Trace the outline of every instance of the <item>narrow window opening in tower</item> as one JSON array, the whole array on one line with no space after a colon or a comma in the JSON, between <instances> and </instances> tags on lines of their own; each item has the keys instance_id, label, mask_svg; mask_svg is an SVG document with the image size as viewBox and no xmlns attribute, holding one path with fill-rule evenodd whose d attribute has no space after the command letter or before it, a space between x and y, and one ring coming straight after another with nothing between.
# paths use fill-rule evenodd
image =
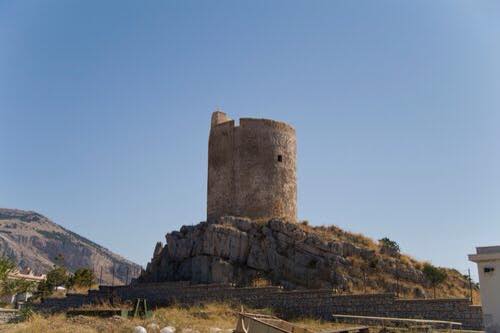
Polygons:
<instances>
[{"instance_id":1,"label":"narrow window opening in tower","mask_svg":"<svg viewBox=\"0 0 500 333\"><path fill-rule=\"evenodd\" d=\"M282 155L278 155L277 160L278 162L282 162Z\"/></svg>"}]
</instances>

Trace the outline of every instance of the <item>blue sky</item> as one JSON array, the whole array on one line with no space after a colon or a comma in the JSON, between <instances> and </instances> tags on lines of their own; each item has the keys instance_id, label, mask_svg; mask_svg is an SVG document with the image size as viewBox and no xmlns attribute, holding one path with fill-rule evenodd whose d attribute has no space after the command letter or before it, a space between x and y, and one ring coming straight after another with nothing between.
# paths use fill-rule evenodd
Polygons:
<instances>
[{"instance_id":1,"label":"blue sky","mask_svg":"<svg viewBox=\"0 0 500 333\"><path fill-rule=\"evenodd\" d=\"M287 121L296 127L298 140L299 217L313 224L332 224L376 238L387 236L398 241L405 252L440 265L453 266L463 271L472 266L465 257L478 245L500 244L500 17L500 4L495 1L430 1L59 1L0 1L0 206L39 211L61 224L145 266L157 241L184 224L195 224L205 218L207 146L210 113L219 106L232 117L262 117Z\"/></svg>"}]
</instances>

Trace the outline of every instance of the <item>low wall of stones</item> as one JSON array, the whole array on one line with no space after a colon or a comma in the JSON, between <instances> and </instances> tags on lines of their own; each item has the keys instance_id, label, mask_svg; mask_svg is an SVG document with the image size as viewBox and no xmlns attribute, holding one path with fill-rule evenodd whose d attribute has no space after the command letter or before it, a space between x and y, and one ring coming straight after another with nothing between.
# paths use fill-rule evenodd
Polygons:
<instances>
[{"instance_id":1,"label":"low wall of stones","mask_svg":"<svg viewBox=\"0 0 500 333\"><path fill-rule=\"evenodd\" d=\"M297 317L312 317L332 320L331 314L411 318L441 320L461 322L464 329L482 329L482 312L480 306L473 306L468 299L432 299L412 300L400 299L391 294L336 295L330 290L312 290L286 291L278 287L237 288L226 285L190 285L185 282L171 283L143 284L134 286L102 287L98 290L90 291L88 295L69 295L63 299L46 299L42 304L43 308L56 311L79 307L85 304L96 303L110 303L135 300L137 298L146 298L151 307L167 306L172 304L187 305L193 305L211 302L227 302L234 303L236 308L240 304L255 308L271 308L280 316L285 319Z\"/></svg>"},{"instance_id":2,"label":"low wall of stones","mask_svg":"<svg viewBox=\"0 0 500 333\"><path fill-rule=\"evenodd\" d=\"M13 309L6 309L0 308L0 324L7 323L15 321L19 318L19 310Z\"/></svg>"}]
</instances>

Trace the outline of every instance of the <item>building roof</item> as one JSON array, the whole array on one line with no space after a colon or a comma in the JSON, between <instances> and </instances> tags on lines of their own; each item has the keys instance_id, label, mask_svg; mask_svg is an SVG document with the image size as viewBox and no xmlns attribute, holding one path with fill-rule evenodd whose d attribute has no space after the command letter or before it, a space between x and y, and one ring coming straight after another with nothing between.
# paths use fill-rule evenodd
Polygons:
<instances>
[{"instance_id":1,"label":"building roof","mask_svg":"<svg viewBox=\"0 0 500 333\"><path fill-rule=\"evenodd\" d=\"M500 260L500 246L489 246L485 247L477 247L476 250L476 254L471 254L468 256L470 261L477 262Z\"/></svg>"},{"instance_id":2,"label":"building roof","mask_svg":"<svg viewBox=\"0 0 500 333\"><path fill-rule=\"evenodd\" d=\"M8 278L13 279L19 279L31 281L40 282L45 280L46 279L46 275L44 274L40 275L36 275L29 269L21 273L19 270L15 270L9 273L8 274Z\"/></svg>"}]
</instances>

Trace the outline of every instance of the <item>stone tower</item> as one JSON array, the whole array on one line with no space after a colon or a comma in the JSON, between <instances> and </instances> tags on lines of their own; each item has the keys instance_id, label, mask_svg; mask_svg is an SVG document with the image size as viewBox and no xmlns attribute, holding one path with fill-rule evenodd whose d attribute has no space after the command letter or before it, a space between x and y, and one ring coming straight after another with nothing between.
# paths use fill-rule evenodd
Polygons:
<instances>
[{"instance_id":1,"label":"stone tower","mask_svg":"<svg viewBox=\"0 0 500 333\"><path fill-rule=\"evenodd\" d=\"M209 139L208 164L207 219L212 220L224 215L240 216L255 219L282 218L289 221L296 221L296 204L297 196L296 173L296 137L294 128L283 122L265 119L240 118L239 126L224 113L217 111L212 114Z\"/></svg>"}]
</instances>

